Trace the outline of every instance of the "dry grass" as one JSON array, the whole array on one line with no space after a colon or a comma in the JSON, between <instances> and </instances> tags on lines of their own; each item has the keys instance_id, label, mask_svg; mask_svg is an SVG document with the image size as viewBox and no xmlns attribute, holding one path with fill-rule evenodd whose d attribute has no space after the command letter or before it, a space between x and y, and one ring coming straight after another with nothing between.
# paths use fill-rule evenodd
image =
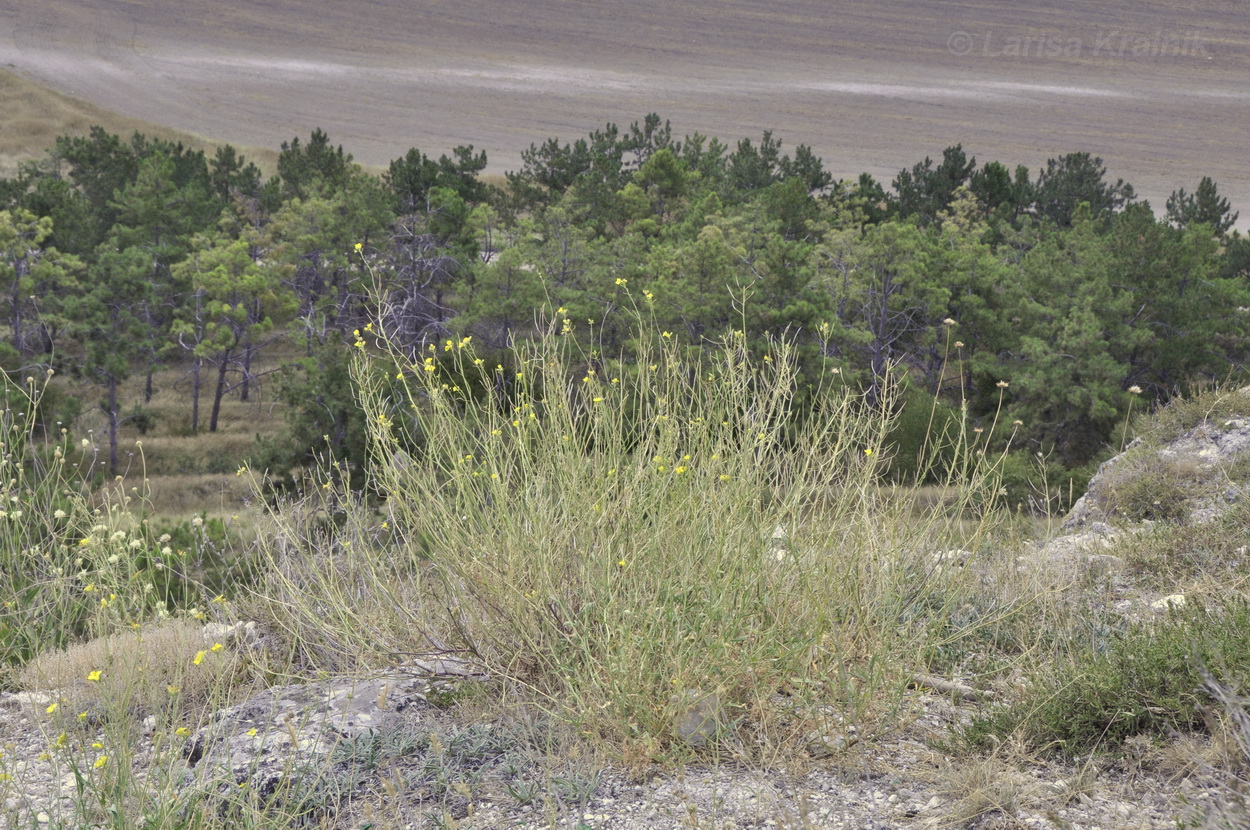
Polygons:
<instances>
[{"instance_id":1,"label":"dry grass","mask_svg":"<svg viewBox=\"0 0 1250 830\"><path fill-rule=\"evenodd\" d=\"M963 828L974 825L980 827L1013 827L1012 821L1023 808L1032 804L1042 792L1037 781L1020 770L1017 761L1007 760L996 753L984 758L965 760L946 767L935 776L935 789L948 803L941 822L942 826Z\"/></svg>"},{"instance_id":2,"label":"dry grass","mask_svg":"<svg viewBox=\"0 0 1250 830\"><path fill-rule=\"evenodd\" d=\"M119 470L132 484L143 483L139 491L143 511L170 519L184 519L204 513L210 516L229 517L248 510L255 503L253 482L237 474L255 453L257 439L280 435L285 429L282 407L273 391L273 374L266 375L253 387L249 402L240 401L236 390L223 400L217 432L207 431L212 389L202 391L200 427L195 433L190 430L190 397L185 367L177 364L158 371L154 378L155 393L150 402L144 402L144 376L133 376L123 384L119 399L123 416L141 410L153 419L147 434L139 432L134 421L123 422L119 439ZM98 451L95 464L102 465L107 457L107 422L102 411L91 404L100 396L97 388L57 376L52 382L88 403L72 425L74 438L89 437ZM254 367L259 374L276 368L287 355L279 344Z\"/></svg>"},{"instance_id":3,"label":"dry grass","mask_svg":"<svg viewBox=\"0 0 1250 830\"><path fill-rule=\"evenodd\" d=\"M207 641L202 625L186 620L169 620L132 631L104 636L54 652L42 654L24 667L18 679L19 686L29 691L53 690L63 698L65 708L73 713L88 711L103 717L125 713L138 718L159 711L193 712L200 709L212 698L220 703L223 689L233 686L240 670L240 656L231 649L220 647L214 652L215 642ZM88 680L97 672L97 680Z\"/></svg>"},{"instance_id":4,"label":"dry grass","mask_svg":"<svg viewBox=\"0 0 1250 830\"><path fill-rule=\"evenodd\" d=\"M789 410L795 369L789 347L778 342L767 360L753 361L737 340L709 353L698 366L642 322L638 361L585 370L588 355L553 330L533 346L518 345L503 376L519 382L505 401L467 340L424 364L392 355L405 369L398 394L379 386L379 378L394 378L396 365L362 355L357 374L378 461L374 486L387 497L384 514L367 511L330 488L276 517L260 608L305 663L335 672L385 662L395 654L453 650L469 655L625 758L644 763L710 750L769 765L806 753L811 732L834 745L889 729L898 713L907 665L917 671L935 630L962 637L982 623L949 621L970 594L963 569L936 567L932 553L958 546L978 549L995 523L989 516L967 527L960 516L988 484L979 472L961 487L955 508L918 509L900 493L879 490L881 448L889 421L838 383L820 391L811 419L796 424ZM425 444L418 450L405 442L418 426ZM460 394L481 389L482 400Z\"/></svg>"},{"instance_id":5,"label":"dry grass","mask_svg":"<svg viewBox=\"0 0 1250 830\"><path fill-rule=\"evenodd\" d=\"M0 126L0 176L12 176L21 162L42 158L59 135L79 136L88 134L92 126L100 126L112 133L127 136L137 131L151 137L182 143L190 148L203 150L211 156L222 143L172 128L161 123L120 114L38 84L11 72L0 69L0 110L5 114ZM269 170L276 166L276 150L249 148L240 148L248 158Z\"/></svg>"}]
</instances>

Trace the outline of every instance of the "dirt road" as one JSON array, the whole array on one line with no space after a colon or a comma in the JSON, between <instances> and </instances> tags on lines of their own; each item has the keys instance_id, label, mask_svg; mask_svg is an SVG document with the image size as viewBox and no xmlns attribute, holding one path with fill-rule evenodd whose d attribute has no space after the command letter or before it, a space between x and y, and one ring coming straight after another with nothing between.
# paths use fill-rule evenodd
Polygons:
<instances>
[{"instance_id":1,"label":"dirt road","mask_svg":"<svg viewBox=\"0 0 1250 830\"><path fill-rule=\"evenodd\" d=\"M255 0L247 4L214 0L16 0L16 8L0 9L0 65L109 109L237 144L270 147L320 126L365 164L384 165L413 146L436 155L464 142L488 150L493 172L516 167L521 148L552 135L572 139L609 120L624 124L656 110L680 133L699 131L731 141L772 128L788 146L809 143L840 178L866 170L888 182L898 170L959 141L979 159L1039 167L1046 158L1075 150L1093 151L1160 210L1168 193L1210 174L1250 224L1250 84L1250 14L1242 0L1190 0L1182 2L1039 0L1024 7L1010 0L781 0L766 4L742 0L613 3L567 0L504 3L487 0Z\"/></svg>"}]
</instances>

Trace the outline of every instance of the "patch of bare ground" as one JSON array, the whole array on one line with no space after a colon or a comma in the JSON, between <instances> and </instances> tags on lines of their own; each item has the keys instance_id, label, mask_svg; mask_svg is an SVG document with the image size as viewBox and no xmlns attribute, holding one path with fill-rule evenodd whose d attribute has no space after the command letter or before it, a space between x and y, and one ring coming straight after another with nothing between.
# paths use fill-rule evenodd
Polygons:
<instances>
[{"instance_id":1,"label":"patch of bare ground","mask_svg":"<svg viewBox=\"0 0 1250 830\"><path fill-rule=\"evenodd\" d=\"M679 133L699 131L731 140L772 129L789 143L809 143L840 177L866 170L888 181L897 170L958 141L978 157L1038 167L1048 158L1079 149L1097 154L1159 209L1170 192L1210 174L1250 223L1250 177L1244 167L1244 125L1250 122L1250 18L1238 4L1217 0L1188 3L1115 0L1095 6L1070 0L1033 3L854 0L835 4L804 0L776 3L638 3L609 7L584 1L496 4L483 0L455 3L358 0L330 5L298 0L270 0L227 8L209 0L122 2L118 0L47 0L0 11L0 62L33 79L119 113L240 144L270 147L319 125L368 165L384 165L414 145L435 152L465 142L488 150L494 172L518 166L520 149L549 136L574 137L609 121L626 122L654 110L671 119Z\"/></svg>"}]
</instances>

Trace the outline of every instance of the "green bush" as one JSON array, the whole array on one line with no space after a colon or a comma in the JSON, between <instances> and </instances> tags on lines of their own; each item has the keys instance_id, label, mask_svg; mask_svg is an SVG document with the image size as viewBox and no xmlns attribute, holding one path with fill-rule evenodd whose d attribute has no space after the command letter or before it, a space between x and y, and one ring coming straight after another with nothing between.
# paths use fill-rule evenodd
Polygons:
<instances>
[{"instance_id":1,"label":"green bush","mask_svg":"<svg viewBox=\"0 0 1250 830\"><path fill-rule=\"evenodd\" d=\"M951 470L960 454L957 438L964 422L958 410L905 379L901 381L886 442L889 460L888 475L893 481L905 484L935 483L943 480L945 471Z\"/></svg>"},{"instance_id":2,"label":"green bush","mask_svg":"<svg viewBox=\"0 0 1250 830\"><path fill-rule=\"evenodd\" d=\"M998 469L999 481L1002 492L1001 503L1009 509L1040 515L1058 516L1067 513L1078 498L1084 494L1095 467L1091 465L1069 468L1059 464L1050 465L1036 453L1012 452L1004 455Z\"/></svg>"},{"instance_id":3,"label":"green bush","mask_svg":"<svg viewBox=\"0 0 1250 830\"><path fill-rule=\"evenodd\" d=\"M1166 618L1113 635L1096 647L1062 661L1036 678L1023 698L979 716L959 732L959 741L967 747L986 748L1016 733L1032 748L1074 756L1094 750L1119 748L1127 738L1145 733L1165 737L1179 730L1205 730L1204 709L1214 703L1205 683L1207 672L1219 682L1243 693L1250 688L1250 605L1243 601L1209 609L1196 602L1168 613Z\"/></svg>"}]
</instances>

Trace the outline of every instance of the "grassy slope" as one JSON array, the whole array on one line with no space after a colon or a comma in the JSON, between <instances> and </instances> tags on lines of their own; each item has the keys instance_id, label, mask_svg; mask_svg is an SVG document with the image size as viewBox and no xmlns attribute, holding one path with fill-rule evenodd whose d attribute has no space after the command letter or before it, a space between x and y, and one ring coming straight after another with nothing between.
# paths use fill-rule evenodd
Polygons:
<instances>
[{"instance_id":1,"label":"grassy slope","mask_svg":"<svg viewBox=\"0 0 1250 830\"><path fill-rule=\"evenodd\" d=\"M101 126L110 132L126 136L138 131L150 136L182 143L193 148L202 149L211 154L220 143L143 119L120 114L38 84L11 72L0 69L0 110L4 115L0 122L0 176L12 175L21 162L42 158L59 135L86 135L92 126ZM245 155L263 165L272 168L276 155L274 151L245 148Z\"/></svg>"}]
</instances>

